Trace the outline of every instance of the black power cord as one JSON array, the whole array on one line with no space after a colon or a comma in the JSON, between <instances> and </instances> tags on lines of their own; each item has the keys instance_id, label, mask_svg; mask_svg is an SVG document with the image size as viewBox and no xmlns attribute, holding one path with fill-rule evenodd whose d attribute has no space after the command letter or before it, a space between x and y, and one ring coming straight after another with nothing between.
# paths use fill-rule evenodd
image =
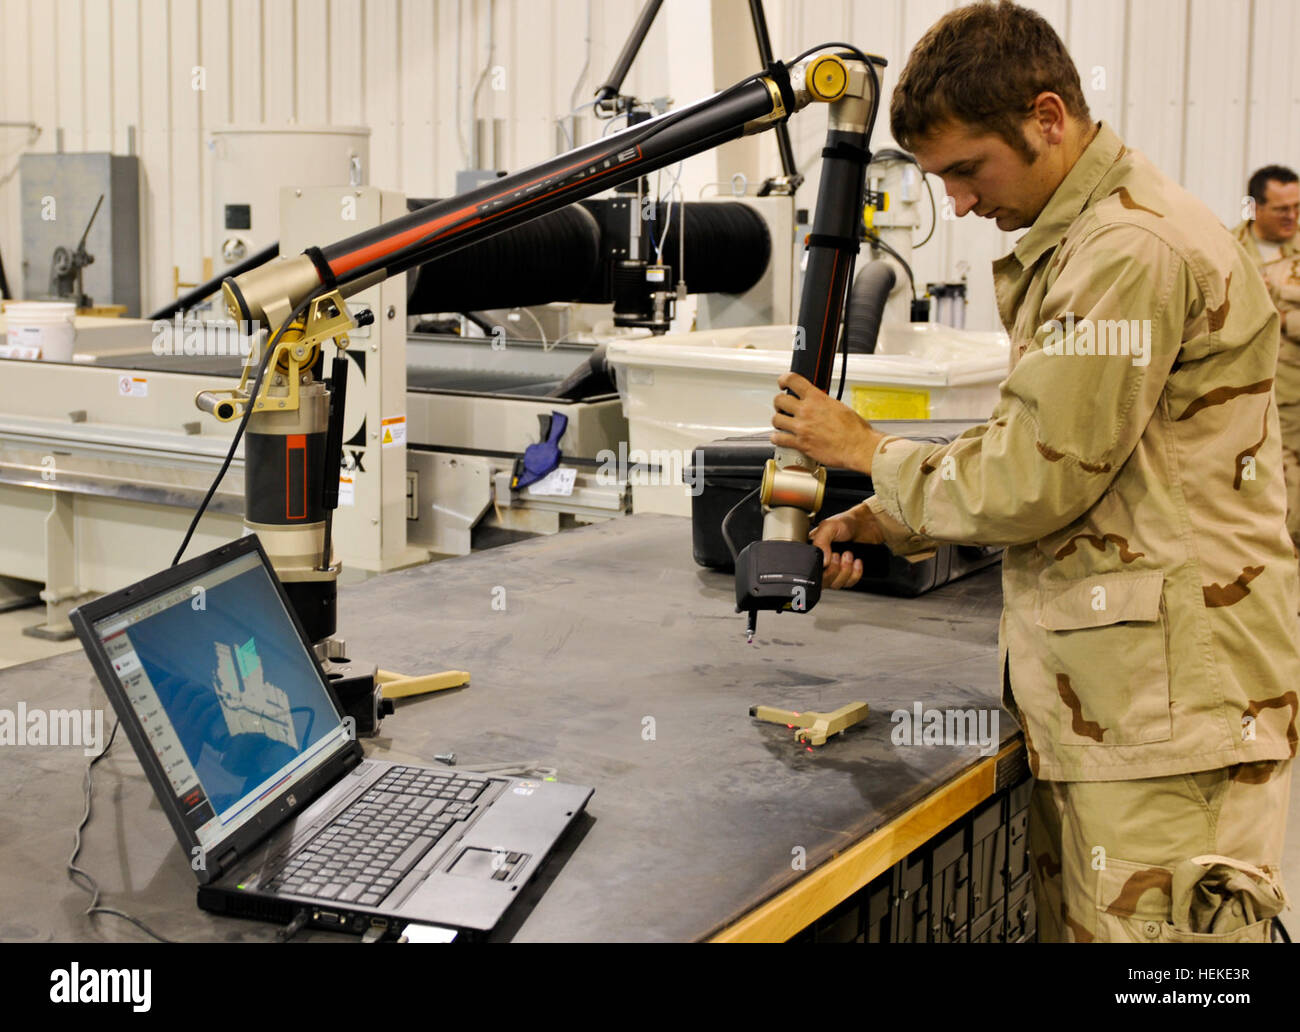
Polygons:
<instances>
[{"instance_id":1,"label":"black power cord","mask_svg":"<svg viewBox=\"0 0 1300 1032\"><path fill-rule=\"evenodd\" d=\"M873 162L900 161L911 164L916 167L921 176L929 197L932 216L931 226L925 237L919 242L912 245L913 250L918 249L928 243L933 236L937 223L937 207L931 185L927 174L914 155L906 151L890 148L879 152L873 156Z\"/></svg>"},{"instance_id":2,"label":"black power cord","mask_svg":"<svg viewBox=\"0 0 1300 1032\"><path fill-rule=\"evenodd\" d=\"M868 235L867 240L870 246L879 248L889 254L902 266L908 277L914 301L918 297L912 270L910 266L894 248L877 235Z\"/></svg>"},{"instance_id":3,"label":"black power cord","mask_svg":"<svg viewBox=\"0 0 1300 1032\"><path fill-rule=\"evenodd\" d=\"M918 162L912 157L913 162L921 173L923 182L927 190L929 197L932 214L932 221L928 232L921 242L913 245L913 251L927 244L933 236L937 225L937 207L929 178Z\"/></svg>"},{"instance_id":4,"label":"black power cord","mask_svg":"<svg viewBox=\"0 0 1300 1032\"><path fill-rule=\"evenodd\" d=\"M755 488L739 500L726 514L722 519L720 528L722 536L734 563L738 557L738 551L729 532L729 525L734 516L740 509L760 492L761 488Z\"/></svg>"},{"instance_id":5,"label":"black power cord","mask_svg":"<svg viewBox=\"0 0 1300 1032\"><path fill-rule=\"evenodd\" d=\"M104 914L120 918L134 925L159 942L170 943L174 941L156 932L140 919L115 908L100 905L101 890L95 879L86 871L75 864L82 848L82 833L90 820L92 812L92 772L95 765L108 755L120 725L120 720L115 720L107 742L102 751L90 759L85 771L83 782L85 803L83 815L75 830L73 850L66 864L67 875L72 882L91 895L90 905L82 912L86 916Z\"/></svg>"}]
</instances>

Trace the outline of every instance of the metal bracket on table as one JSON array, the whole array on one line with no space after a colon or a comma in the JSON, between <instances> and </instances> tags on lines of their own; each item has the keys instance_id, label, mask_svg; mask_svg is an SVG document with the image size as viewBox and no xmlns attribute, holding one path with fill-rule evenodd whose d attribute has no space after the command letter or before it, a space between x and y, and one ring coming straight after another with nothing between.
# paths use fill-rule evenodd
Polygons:
<instances>
[{"instance_id":1,"label":"metal bracket on table","mask_svg":"<svg viewBox=\"0 0 1300 1032\"><path fill-rule=\"evenodd\" d=\"M809 711L798 712L760 705L750 708L750 715L761 721L783 724L794 730L795 741L813 746L821 746L829 738L866 719L869 708L867 703L856 700L828 713Z\"/></svg>"}]
</instances>

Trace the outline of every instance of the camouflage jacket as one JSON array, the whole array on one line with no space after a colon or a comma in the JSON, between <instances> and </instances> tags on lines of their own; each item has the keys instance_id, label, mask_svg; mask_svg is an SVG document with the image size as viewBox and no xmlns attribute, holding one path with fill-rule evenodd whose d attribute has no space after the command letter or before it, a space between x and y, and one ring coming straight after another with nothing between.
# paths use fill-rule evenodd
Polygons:
<instances>
[{"instance_id":1,"label":"camouflage jacket","mask_svg":"<svg viewBox=\"0 0 1300 1032\"><path fill-rule=\"evenodd\" d=\"M1300 404L1300 248L1293 238L1282 244L1279 257L1266 263L1256 244L1250 221L1244 221L1232 231L1264 278L1273 301L1281 315L1281 338L1275 384L1275 394L1280 405Z\"/></svg>"},{"instance_id":2,"label":"camouflage jacket","mask_svg":"<svg viewBox=\"0 0 1300 1032\"><path fill-rule=\"evenodd\" d=\"M1121 142L1105 122L1012 253L993 264L997 304L1012 343L1012 366L991 419L944 447L886 437L873 455L874 511L882 513L890 546L906 552L926 540L1004 545L1001 650L1005 703L1021 718L1033 773L1047 780L1119 780L1154 777L1290 756L1296 752L1300 654L1295 641L1298 586L1295 552L1284 528L1285 499L1278 417L1272 394L1279 317L1248 257L1206 207Z\"/></svg>"}]
</instances>

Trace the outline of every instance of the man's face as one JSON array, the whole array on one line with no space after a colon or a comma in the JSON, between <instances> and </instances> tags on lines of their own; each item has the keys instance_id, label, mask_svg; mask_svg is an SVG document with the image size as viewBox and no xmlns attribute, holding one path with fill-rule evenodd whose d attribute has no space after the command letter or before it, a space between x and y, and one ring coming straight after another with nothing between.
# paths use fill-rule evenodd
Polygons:
<instances>
[{"instance_id":1,"label":"man's face","mask_svg":"<svg viewBox=\"0 0 1300 1032\"><path fill-rule=\"evenodd\" d=\"M1034 145L1032 122L1027 122L1029 146L1034 149L1035 158L1029 162L999 136L980 132L974 127L960 123L951 122L941 125L913 150L923 169L942 178L958 218L973 210L977 216L994 219L1000 230L1011 231L1031 226L1068 170L1056 168L1042 144Z\"/></svg>"},{"instance_id":2,"label":"man's face","mask_svg":"<svg viewBox=\"0 0 1300 1032\"><path fill-rule=\"evenodd\" d=\"M1265 183L1265 201L1256 205L1255 228L1260 239L1275 243L1282 243L1291 239L1297 231L1297 219L1300 214L1300 183L1283 184L1271 179Z\"/></svg>"}]
</instances>

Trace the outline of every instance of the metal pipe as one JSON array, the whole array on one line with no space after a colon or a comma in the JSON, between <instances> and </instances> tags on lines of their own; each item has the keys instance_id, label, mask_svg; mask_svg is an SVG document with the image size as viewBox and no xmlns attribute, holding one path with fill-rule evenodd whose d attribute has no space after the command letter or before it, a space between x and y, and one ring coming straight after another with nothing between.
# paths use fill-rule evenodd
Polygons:
<instances>
[{"instance_id":1,"label":"metal pipe","mask_svg":"<svg viewBox=\"0 0 1300 1032\"><path fill-rule=\"evenodd\" d=\"M762 0L749 0L749 4L760 60L764 68L770 67L773 61L773 54ZM776 128L777 142L783 175L791 179L799 176L797 169L787 123L781 123Z\"/></svg>"},{"instance_id":2,"label":"metal pipe","mask_svg":"<svg viewBox=\"0 0 1300 1032\"><path fill-rule=\"evenodd\" d=\"M312 291L324 284L348 297L370 285L599 192L616 183L651 172L749 133L764 131L816 99L833 99L816 93L807 84L812 55L803 55L792 68L777 64L765 74L754 76L696 103L633 125L618 133L451 198L434 203L346 239L223 281L228 310L234 318L276 326Z\"/></svg>"},{"instance_id":3,"label":"metal pipe","mask_svg":"<svg viewBox=\"0 0 1300 1032\"><path fill-rule=\"evenodd\" d=\"M205 299L221 290L223 280L229 277L238 276L267 263L279 255L279 242L276 241L220 274L197 286L146 317L151 320L171 319L176 313L187 310Z\"/></svg>"},{"instance_id":4,"label":"metal pipe","mask_svg":"<svg viewBox=\"0 0 1300 1032\"><path fill-rule=\"evenodd\" d=\"M624 80L662 4L662 0L648 0L642 10L607 79L598 89L596 95L597 101L608 101L619 94Z\"/></svg>"},{"instance_id":5,"label":"metal pipe","mask_svg":"<svg viewBox=\"0 0 1300 1032\"><path fill-rule=\"evenodd\" d=\"M319 254L341 286L378 271L388 277L583 198L743 135L749 127L765 128L761 121L774 113L773 89L767 80L759 77L685 108L653 118L561 156L491 182L459 196L439 202L321 249Z\"/></svg>"},{"instance_id":6,"label":"metal pipe","mask_svg":"<svg viewBox=\"0 0 1300 1032\"><path fill-rule=\"evenodd\" d=\"M857 96L847 95L831 104L831 121L822 162L817 203L807 251L808 256L798 318L804 337L804 348L795 351L791 369L825 392L830 386L846 291L852 272L859 239L869 142L868 114L874 101L875 81L858 62L850 66L865 78Z\"/></svg>"}]
</instances>

